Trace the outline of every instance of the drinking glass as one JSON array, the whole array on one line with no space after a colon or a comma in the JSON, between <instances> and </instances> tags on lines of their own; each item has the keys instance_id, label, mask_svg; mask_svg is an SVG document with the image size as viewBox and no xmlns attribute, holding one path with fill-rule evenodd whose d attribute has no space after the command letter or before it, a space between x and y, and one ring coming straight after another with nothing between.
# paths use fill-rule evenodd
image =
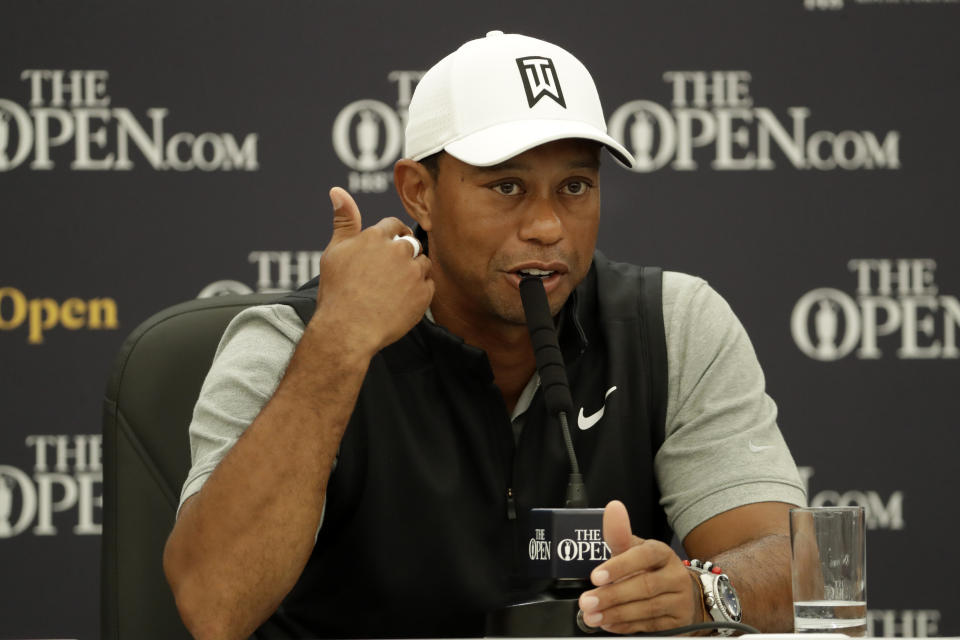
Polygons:
<instances>
[{"instance_id":1,"label":"drinking glass","mask_svg":"<svg viewBox=\"0 0 960 640\"><path fill-rule=\"evenodd\" d=\"M842 633L849 636L861 637L866 635L866 574L865 509L861 506L840 507L795 508L790 510L791 565L795 628L795 633Z\"/></svg>"}]
</instances>

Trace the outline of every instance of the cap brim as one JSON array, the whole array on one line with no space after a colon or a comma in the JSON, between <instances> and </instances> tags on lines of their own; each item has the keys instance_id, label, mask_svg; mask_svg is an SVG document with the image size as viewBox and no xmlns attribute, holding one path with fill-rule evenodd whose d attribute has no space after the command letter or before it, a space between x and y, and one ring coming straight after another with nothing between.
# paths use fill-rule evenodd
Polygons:
<instances>
[{"instance_id":1,"label":"cap brim","mask_svg":"<svg viewBox=\"0 0 960 640\"><path fill-rule=\"evenodd\" d=\"M619 163L628 168L634 168L634 159L624 146L605 133L585 123L568 120L549 120L539 119L507 122L488 127L447 144L444 150L463 162L476 166L490 166L498 164L533 148L546 143L566 139L583 139L596 141L604 145Z\"/></svg>"}]
</instances>

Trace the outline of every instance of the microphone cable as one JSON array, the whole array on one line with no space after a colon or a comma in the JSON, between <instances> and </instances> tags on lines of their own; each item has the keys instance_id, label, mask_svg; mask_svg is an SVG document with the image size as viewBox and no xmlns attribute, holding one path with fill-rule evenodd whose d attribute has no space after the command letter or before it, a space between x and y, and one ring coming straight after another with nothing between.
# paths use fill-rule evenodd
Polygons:
<instances>
[{"instance_id":1,"label":"microphone cable","mask_svg":"<svg viewBox=\"0 0 960 640\"><path fill-rule=\"evenodd\" d=\"M621 637L647 637L678 636L696 631L728 629L739 631L743 634L757 634L762 633L757 629L747 624L729 621L715 621L699 623L661 630L648 632L639 632L631 634L614 634L604 631L599 627L591 627L584 622L582 616L582 611L578 610L576 621L577 627L585 633L590 634L603 633L603 635L615 635Z\"/></svg>"}]
</instances>

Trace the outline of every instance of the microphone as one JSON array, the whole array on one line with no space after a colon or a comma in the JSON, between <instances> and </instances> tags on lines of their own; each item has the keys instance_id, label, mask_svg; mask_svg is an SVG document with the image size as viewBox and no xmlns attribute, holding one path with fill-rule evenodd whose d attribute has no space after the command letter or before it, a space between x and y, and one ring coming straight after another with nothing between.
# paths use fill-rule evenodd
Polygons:
<instances>
[{"instance_id":1,"label":"microphone","mask_svg":"<svg viewBox=\"0 0 960 640\"><path fill-rule=\"evenodd\" d=\"M602 509L590 509L585 486L574 449L567 418L574 408L564 364L546 294L540 277L528 276L521 279L519 288L548 414L559 421L569 461L570 470L564 508L536 508L531 510L529 538L527 546L529 576L537 578L552 578L552 587L535 600L516 604L488 613L486 623L486 635L496 637L561 637L583 635L597 631L583 624L578 603L579 594L590 585L585 581L592 569L610 557L610 550L602 539Z\"/></svg>"},{"instance_id":2,"label":"microphone","mask_svg":"<svg viewBox=\"0 0 960 640\"><path fill-rule=\"evenodd\" d=\"M519 289L543 390L548 413L558 417L570 464L570 475L568 481L565 506L571 508L586 508L588 504L586 489L576 456L569 428L567 415L574 409L561 351L558 343L556 331L545 291L541 279L535 276L526 276L521 279Z\"/></svg>"},{"instance_id":3,"label":"microphone","mask_svg":"<svg viewBox=\"0 0 960 640\"><path fill-rule=\"evenodd\" d=\"M559 413L572 411L573 404L565 369L549 304L541 279L536 276L526 276L521 279L519 289L527 326L529 331L548 411L554 415Z\"/></svg>"}]
</instances>

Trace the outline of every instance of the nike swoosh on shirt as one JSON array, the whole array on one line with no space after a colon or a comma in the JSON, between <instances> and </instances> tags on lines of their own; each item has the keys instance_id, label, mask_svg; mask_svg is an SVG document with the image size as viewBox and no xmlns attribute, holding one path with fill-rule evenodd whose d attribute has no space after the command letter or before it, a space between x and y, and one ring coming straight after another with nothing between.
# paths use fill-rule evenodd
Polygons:
<instances>
[{"instance_id":1,"label":"nike swoosh on shirt","mask_svg":"<svg viewBox=\"0 0 960 640\"><path fill-rule=\"evenodd\" d=\"M588 430L593 426L603 417L605 410L605 401L617 388L616 386L612 386L606 393L604 397L604 404L601 409L589 416L585 416L583 407L581 407L578 417L578 426L580 430Z\"/></svg>"},{"instance_id":2,"label":"nike swoosh on shirt","mask_svg":"<svg viewBox=\"0 0 960 640\"><path fill-rule=\"evenodd\" d=\"M754 453L758 453L768 449L771 449L775 446L771 445L755 445L751 439L748 444L750 451Z\"/></svg>"}]
</instances>

